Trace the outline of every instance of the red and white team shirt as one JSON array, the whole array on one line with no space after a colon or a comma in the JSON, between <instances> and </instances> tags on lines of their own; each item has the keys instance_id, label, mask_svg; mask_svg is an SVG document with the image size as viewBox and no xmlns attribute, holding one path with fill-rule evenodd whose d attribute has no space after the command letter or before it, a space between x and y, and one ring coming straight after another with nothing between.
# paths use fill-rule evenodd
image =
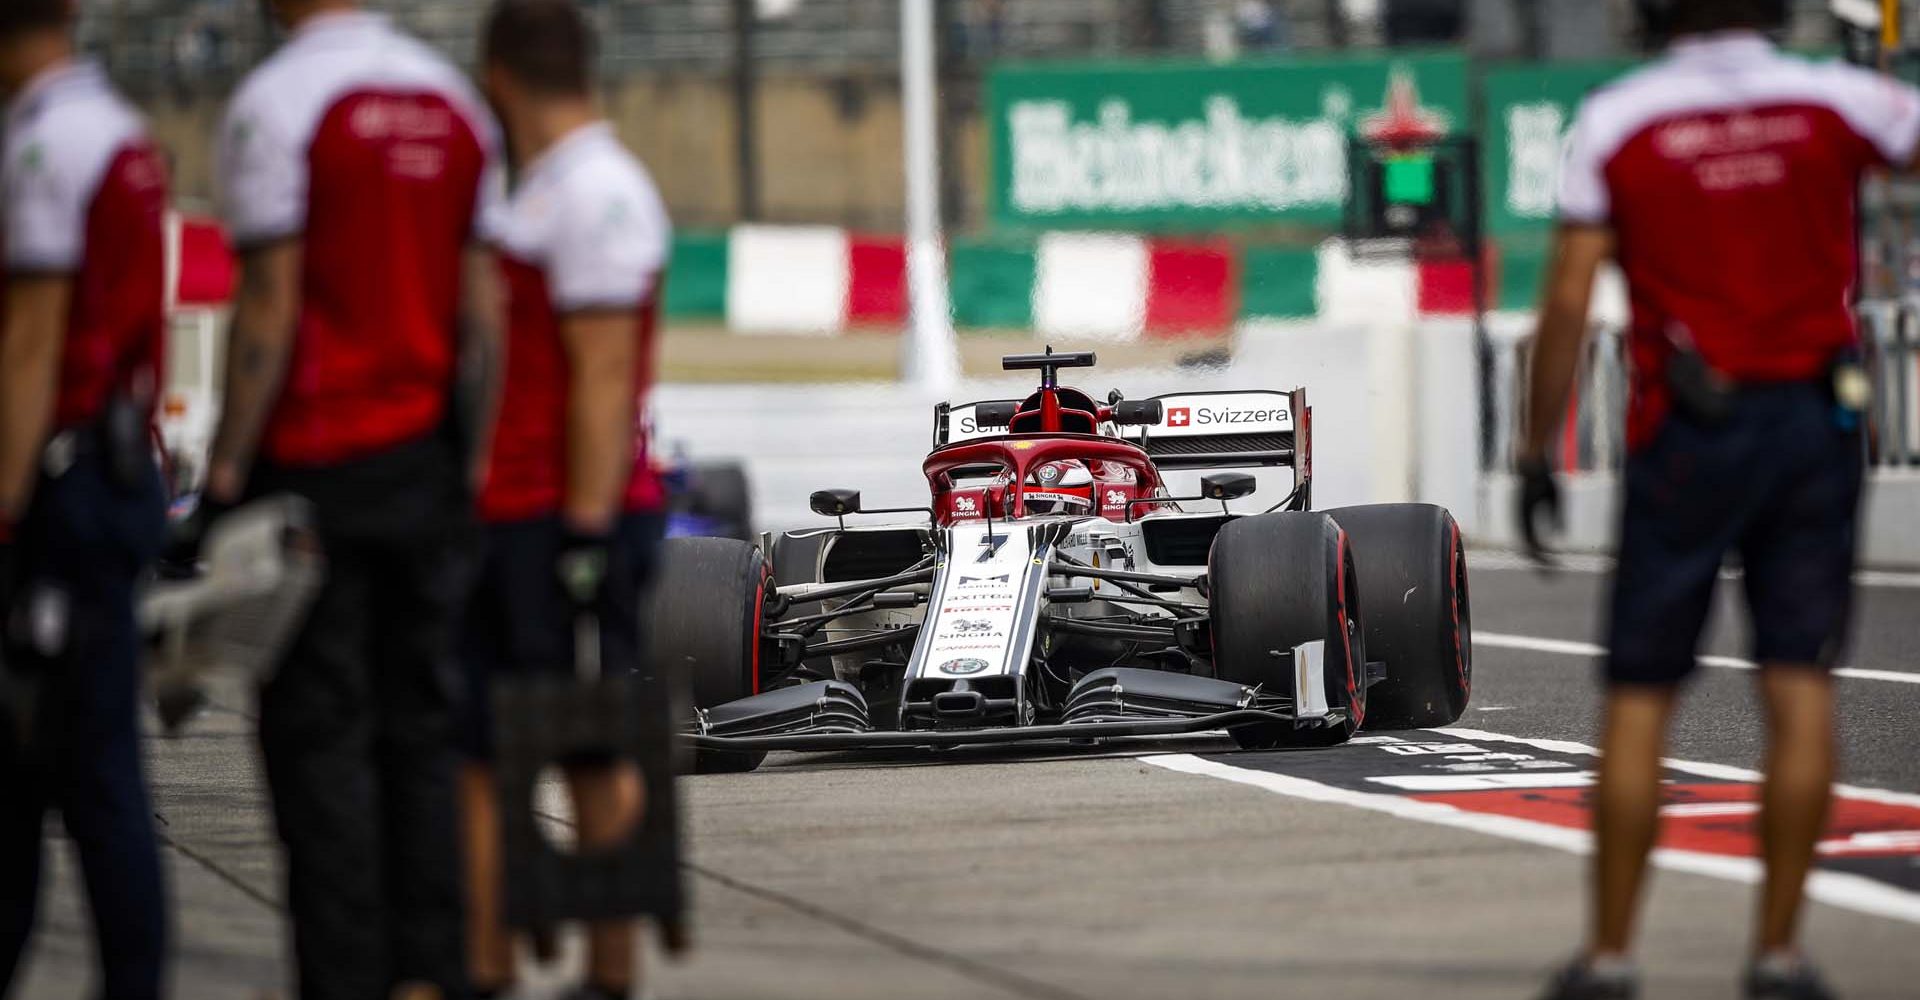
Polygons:
<instances>
[{"instance_id":1,"label":"red and white team shirt","mask_svg":"<svg viewBox=\"0 0 1920 1000\"><path fill-rule=\"evenodd\" d=\"M8 274L71 275L73 286L60 370L55 422L60 429L95 421L115 389L132 389L155 398L164 354L164 262L163 219L167 201L167 174L139 115L113 91L100 67L85 62L60 65L35 78L7 107L0 183L5 267Z\"/></svg>"},{"instance_id":2,"label":"red and white team shirt","mask_svg":"<svg viewBox=\"0 0 1920 1000\"><path fill-rule=\"evenodd\" d=\"M221 132L218 161L226 220L241 249L299 237L304 249L301 307L291 363L263 442L264 456L284 465L332 465L386 450L423 436L441 423L454 374L463 253L469 243L487 238L482 219L498 208L500 184L497 132L483 104L459 71L423 44L397 31L380 15L350 11L314 17L244 82L234 98Z\"/></svg>"},{"instance_id":3,"label":"red and white team shirt","mask_svg":"<svg viewBox=\"0 0 1920 1000\"><path fill-rule=\"evenodd\" d=\"M494 522L530 519L556 514L564 498L568 445L566 432L570 366L562 338L562 317L581 312L617 311L632 314L631 335L639 340L634 413L633 468L624 500L628 512L656 512L664 506L663 488L649 461L643 412L652 377L658 301L672 233L667 213L652 180L604 122L576 129L526 168L502 218L499 241L509 295L506 381L487 481L479 501L483 519Z\"/></svg>"},{"instance_id":4,"label":"red and white team shirt","mask_svg":"<svg viewBox=\"0 0 1920 1000\"><path fill-rule=\"evenodd\" d=\"M1666 57L1589 97L1579 112L1569 143L1559 198L1562 222L1609 226L1614 232L1635 315L1629 344L1636 374L1629 437L1636 445L1649 439L1668 409L1662 373L1675 341L1691 340L1711 366L1743 382L1818 378L1838 353L1858 340L1850 304L1857 270L1856 198L1863 172L1880 165L1909 163L1920 143L1920 92L1851 66L1815 63L1782 54L1758 32L1733 32L1677 42Z\"/></svg>"}]
</instances>

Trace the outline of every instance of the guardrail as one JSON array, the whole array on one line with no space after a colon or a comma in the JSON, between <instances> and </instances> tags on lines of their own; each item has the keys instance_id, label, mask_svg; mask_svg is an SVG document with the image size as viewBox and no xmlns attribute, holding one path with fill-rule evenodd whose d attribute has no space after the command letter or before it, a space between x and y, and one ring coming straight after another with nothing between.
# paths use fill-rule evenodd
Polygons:
<instances>
[{"instance_id":1,"label":"guardrail","mask_svg":"<svg viewBox=\"0 0 1920 1000\"><path fill-rule=\"evenodd\" d=\"M1859 312L1862 343L1874 397L1869 414L1868 464L1880 468L1920 468L1920 298L1862 303ZM1580 380L1553 455L1558 467L1574 473L1617 470L1625 454L1625 417L1629 374L1623 330L1605 327L1590 338ZM1497 314L1488 318L1488 334L1492 351L1490 377L1492 426L1484 436L1489 450L1488 467L1497 471L1512 471L1520 419L1526 401L1533 317L1523 314Z\"/></svg>"}]
</instances>

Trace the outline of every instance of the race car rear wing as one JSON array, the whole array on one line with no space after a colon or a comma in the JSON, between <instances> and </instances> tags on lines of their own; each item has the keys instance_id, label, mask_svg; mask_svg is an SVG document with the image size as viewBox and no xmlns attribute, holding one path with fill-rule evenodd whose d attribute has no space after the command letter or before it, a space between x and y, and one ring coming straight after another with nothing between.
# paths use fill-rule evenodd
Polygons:
<instances>
[{"instance_id":1,"label":"race car rear wing","mask_svg":"<svg viewBox=\"0 0 1920 1000\"><path fill-rule=\"evenodd\" d=\"M1120 437L1138 443L1161 468L1186 469L1276 466L1293 467L1303 481L1311 476L1311 413L1304 388L1288 392L1261 390L1179 393L1155 397L1162 405L1162 419L1155 425L1118 428Z\"/></svg>"},{"instance_id":2,"label":"race car rear wing","mask_svg":"<svg viewBox=\"0 0 1920 1000\"><path fill-rule=\"evenodd\" d=\"M1161 403L1161 420L1152 424L1127 426L1102 425L1102 432L1139 444L1161 469L1292 467L1298 483L1309 484L1312 474L1312 411L1304 388L1286 392L1259 390L1178 393L1152 397ZM935 409L934 446L1005 434L1004 418L983 421L980 410L1003 411L1019 403L1013 400L986 400L968 403L940 404Z\"/></svg>"},{"instance_id":3,"label":"race car rear wing","mask_svg":"<svg viewBox=\"0 0 1920 1000\"><path fill-rule=\"evenodd\" d=\"M981 420L980 408L999 409L1017 408L1021 400L982 400L968 403L940 403L936 405L933 443L936 448L952 443L1008 434L1004 416L1000 417L998 422Z\"/></svg>"}]
</instances>

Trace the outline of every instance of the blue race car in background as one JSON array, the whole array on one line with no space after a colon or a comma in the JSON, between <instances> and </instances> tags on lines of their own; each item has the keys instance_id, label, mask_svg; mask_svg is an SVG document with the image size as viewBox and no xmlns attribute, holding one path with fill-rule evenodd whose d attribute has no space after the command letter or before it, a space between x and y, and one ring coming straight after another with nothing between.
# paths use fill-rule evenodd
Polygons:
<instances>
[{"instance_id":1,"label":"blue race car in background","mask_svg":"<svg viewBox=\"0 0 1920 1000\"><path fill-rule=\"evenodd\" d=\"M753 538L754 525L750 484L743 463L729 461L693 462L677 450L671 461L663 465L660 471L668 492L668 518L666 530L667 537L722 537L748 541Z\"/></svg>"}]
</instances>

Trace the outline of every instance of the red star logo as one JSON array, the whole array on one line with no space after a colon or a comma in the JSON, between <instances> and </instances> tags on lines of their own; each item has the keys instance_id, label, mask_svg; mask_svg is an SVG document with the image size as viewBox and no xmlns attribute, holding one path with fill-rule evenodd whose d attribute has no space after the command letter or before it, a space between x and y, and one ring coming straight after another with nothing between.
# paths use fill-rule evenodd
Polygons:
<instances>
[{"instance_id":1,"label":"red star logo","mask_svg":"<svg viewBox=\"0 0 1920 1000\"><path fill-rule=\"evenodd\" d=\"M1185 427L1190 425L1190 408L1173 408L1168 411L1167 422L1168 427Z\"/></svg>"},{"instance_id":2,"label":"red star logo","mask_svg":"<svg viewBox=\"0 0 1920 1000\"><path fill-rule=\"evenodd\" d=\"M1375 144L1400 148L1424 145L1444 136L1449 132L1449 121L1445 113L1423 107L1414 75L1403 68L1398 68L1392 74L1381 111L1363 117L1360 128L1361 134Z\"/></svg>"}]
</instances>

